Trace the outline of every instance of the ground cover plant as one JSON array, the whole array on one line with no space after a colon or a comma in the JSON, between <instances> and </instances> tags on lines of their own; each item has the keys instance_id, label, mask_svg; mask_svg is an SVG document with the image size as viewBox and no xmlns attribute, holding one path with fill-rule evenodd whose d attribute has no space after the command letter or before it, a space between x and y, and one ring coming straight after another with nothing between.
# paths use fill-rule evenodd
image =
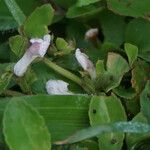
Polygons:
<instances>
[{"instance_id":1,"label":"ground cover plant","mask_svg":"<svg viewBox=\"0 0 150 150\"><path fill-rule=\"evenodd\" d=\"M0 123L0 150L7 150L100 150L150 150L150 57L150 0L44 0L0 0Z\"/></svg>"}]
</instances>

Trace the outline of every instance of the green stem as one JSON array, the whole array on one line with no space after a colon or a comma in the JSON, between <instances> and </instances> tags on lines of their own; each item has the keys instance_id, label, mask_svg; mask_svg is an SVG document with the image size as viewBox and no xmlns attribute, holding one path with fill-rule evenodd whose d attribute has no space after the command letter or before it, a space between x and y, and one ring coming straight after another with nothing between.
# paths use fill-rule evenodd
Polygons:
<instances>
[{"instance_id":1,"label":"green stem","mask_svg":"<svg viewBox=\"0 0 150 150\"><path fill-rule=\"evenodd\" d=\"M80 78L69 71L59 66L48 59L46 58L42 59L44 60L44 63L55 71L69 79L73 81L79 85L86 91L89 93L95 92L94 91L94 90L93 86L87 83L84 83Z\"/></svg>"},{"instance_id":2,"label":"green stem","mask_svg":"<svg viewBox=\"0 0 150 150\"><path fill-rule=\"evenodd\" d=\"M2 93L6 96L14 96L12 97L17 96L24 96L24 94L16 91L8 90L6 90Z\"/></svg>"}]
</instances>

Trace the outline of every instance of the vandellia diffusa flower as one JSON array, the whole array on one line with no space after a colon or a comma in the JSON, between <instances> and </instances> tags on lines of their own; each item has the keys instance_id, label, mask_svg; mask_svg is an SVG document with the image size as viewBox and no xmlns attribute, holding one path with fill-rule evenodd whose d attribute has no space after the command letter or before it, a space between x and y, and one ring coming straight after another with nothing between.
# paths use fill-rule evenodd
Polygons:
<instances>
[{"instance_id":1,"label":"vandellia diffusa flower","mask_svg":"<svg viewBox=\"0 0 150 150\"><path fill-rule=\"evenodd\" d=\"M96 73L94 65L89 59L89 57L85 54L81 52L79 48L77 48L75 54L75 56L78 62L82 67L85 71L87 71L92 79L95 79L96 77Z\"/></svg>"},{"instance_id":2,"label":"vandellia diffusa flower","mask_svg":"<svg viewBox=\"0 0 150 150\"><path fill-rule=\"evenodd\" d=\"M23 76L26 71L28 67L32 62L32 61L38 57L44 57L44 55L45 55L50 44L51 38L52 37L48 34L49 35L46 35L42 38L44 39L32 39L30 40L31 44L31 45L27 50L21 59L15 64L14 69L14 73L15 75L20 77Z\"/></svg>"},{"instance_id":3,"label":"vandellia diffusa flower","mask_svg":"<svg viewBox=\"0 0 150 150\"><path fill-rule=\"evenodd\" d=\"M68 90L68 86L69 84L61 80L51 80L47 81L46 85L46 89L48 94L63 95L68 95L73 94Z\"/></svg>"}]
</instances>

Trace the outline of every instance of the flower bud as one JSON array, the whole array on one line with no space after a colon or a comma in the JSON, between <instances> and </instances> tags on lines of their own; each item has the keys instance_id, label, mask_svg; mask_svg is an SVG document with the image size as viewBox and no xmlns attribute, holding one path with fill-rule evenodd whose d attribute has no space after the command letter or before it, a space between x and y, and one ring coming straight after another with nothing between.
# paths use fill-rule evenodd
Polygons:
<instances>
[{"instance_id":1,"label":"flower bud","mask_svg":"<svg viewBox=\"0 0 150 150\"><path fill-rule=\"evenodd\" d=\"M98 32L98 28L92 28L88 30L85 34L85 39L88 40L93 40L97 38L99 30Z\"/></svg>"},{"instance_id":2,"label":"flower bud","mask_svg":"<svg viewBox=\"0 0 150 150\"><path fill-rule=\"evenodd\" d=\"M14 73L15 75L20 77L23 76L26 71L28 67L32 62L32 61L38 57L44 57L44 55L45 55L50 44L51 37L50 35L46 35L42 38L44 39L32 39L30 40L31 44L31 45L27 50L21 59L15 64L14 69Z\"/></svg>"},{"instance_id":3,"label":"flower bud","mask_svg":"<svg viewBox=\"0 0 150 150\"><path fill-rule=\"evenodd\" d=\"M89 59L89 57L85 54L81 52L79 48L77 48L75 54L75 56L78 62L82 67L85 71L87 71L92 79L95 79L96 77L96 73L95 68L93 64Z\"/></svg>"},{"instance_id":4,"label":"flower bud","mask_svg":"<svg viewBox=\"0 0 150 150\"><path fill-rule=\"evenodd\" d=\"M49 94L64 95L68 95L73 94L68 90L68 86L69 84L61 80L49 80L48 82L47 80L46 87L47 93Z\"/></svg>"}]
</instances>

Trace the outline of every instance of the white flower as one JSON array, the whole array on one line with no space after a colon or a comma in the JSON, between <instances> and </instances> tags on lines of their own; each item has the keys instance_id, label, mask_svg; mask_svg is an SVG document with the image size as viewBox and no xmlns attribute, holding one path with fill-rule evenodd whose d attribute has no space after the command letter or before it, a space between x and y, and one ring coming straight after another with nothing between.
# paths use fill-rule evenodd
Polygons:
<instances>
[{"instance_id":1,"label":"white flower","mask_svg":"<svg viewBox=\"0 0 150 150\"><path fill-rule=\"evenodd\" d=\"M85 39L90 40L88 39L92 39L96 37L97 37L99 30L98 32L98 28L92 28L88 30L85 34Z\"/></svg>"},{"instance_id":2,"label":"white flower","mask_svg":"<svg viewBox=\"0 0 150 150\"><path fill-rule=\"evenodd\" d=\"M96 73L95 68L93 64L89 59L89 57L85 54L81 52L79 48L77 48L75 54L75 56L77 60L84 70L88 72L92 79L95 79L96 77Z\"/></svg>"},{"instance_id":3,"label":"white flower","mask_svg":"<svg viewBox=\"0 0 150 150\"><path fill-rule=\"evenodd\" d=\"M32 61L38 57L44 57L44 55L45 55L50 44L51 38L51 36L50 35L46 35L42 38L44 39L31 39L30 42L32 43L30 47L27 50L21 59L15 64L14 69L14 74L20 77L23 76L26 71L28 67L32 62Z\"/></svg>"},{"instance_id":4,"label":"white flower","mask_svg":"<svg viewBox=\"0 0 150 150\"><path fill-rule=\"evenodd\" d=\"M61 80L49 80L48 82L47 80L46 87L47 93L49 94L64 95L68 95L73 94L68 90L68 86L69 84Z\"/></svg>"}]
</instances>

